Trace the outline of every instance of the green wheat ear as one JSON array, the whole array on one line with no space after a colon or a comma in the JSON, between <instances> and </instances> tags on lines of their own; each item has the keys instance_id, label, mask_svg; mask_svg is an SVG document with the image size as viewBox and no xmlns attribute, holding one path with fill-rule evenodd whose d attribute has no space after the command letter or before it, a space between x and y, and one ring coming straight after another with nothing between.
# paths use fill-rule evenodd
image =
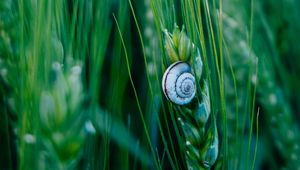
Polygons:
<instances>
[{"instance_id":1,"label":"green wheat ear","mask_svg":"<svg viewBox=\"0 0 300 170\"><path fill-rule=\"evenodd\" d=\"M53 165L50 165L46 162L40 161L40 163L45 163L46 166L56 166L55 169L62 169L75 167L76 163L79 159L85 139L86 132L85 132L83 127L85 120L82 113L83 89L81 79L81 65L75 65L68 70L64 71L61 65L57 61L53 65L51 74L50 87L42 91L40 101L40 121L42 138L41 142L43 149L48 154L44 155L41 151L41 157L45 157L45 159L50 161Z\"/></svg>"},{"instance_id":2,"label":"green wheat ear","mask_svg":"<svg viewBox=\"0 0 300 170\"><path fill-rule=\"evenodd\" d=\"M177 25L175 27L172 34L170 33L166 30L164 30L165 36L165 48L167 53L168 59L169 62L184 61L189 61L191 57L192 52L194 51L194 47L190 39L189 39L184 31L184 26L180 32L180 30Z\"/></svg>"},{"instance_id":3,"label":"green wheat ear","mask_svg":"<svg viewBox=\"0 0 300 170\"><path fill-rule=\"evenodd\" d=\"M185 158L188 169L209 169L216 162L218 155L218 136L215 118L214 118L213 114L210 120L211 108L208 84L202 75L202 67L203 65L199 50L191 41L186 34L183 28L181 32L177 26L171 35L166 29L165 31L165 44L167 56L167 60L175 62L178 61L183 61L189 63L196 80L196 87L198 90L195 97L190 104L184 105L173 105L176 111L178 123L181 128L182 136L184 143L184 149ZM207 123L209 119L212 123Z\"/></svg>"}]
</instances>

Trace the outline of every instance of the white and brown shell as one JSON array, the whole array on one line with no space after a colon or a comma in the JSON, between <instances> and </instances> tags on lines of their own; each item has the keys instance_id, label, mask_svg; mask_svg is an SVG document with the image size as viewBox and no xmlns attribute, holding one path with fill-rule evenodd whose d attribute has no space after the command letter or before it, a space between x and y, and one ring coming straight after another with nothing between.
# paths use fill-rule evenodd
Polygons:
<instances>
[{"instance_id":1,"label":"white and brown shell","mask_svg":"<svg viewBox=\"0 0 300 170\"><path fill-rule=\"evenodd\" d=\"M196 83L195 78L192 74L192 72L191 68L189 64L181 61L178 61L169 66L165 72L163 76L162 83L162 88L165 95L167 99L176 104L180 105L184 105L190 103L195 96L196 92Z\"/></svg>"}]
</instances>

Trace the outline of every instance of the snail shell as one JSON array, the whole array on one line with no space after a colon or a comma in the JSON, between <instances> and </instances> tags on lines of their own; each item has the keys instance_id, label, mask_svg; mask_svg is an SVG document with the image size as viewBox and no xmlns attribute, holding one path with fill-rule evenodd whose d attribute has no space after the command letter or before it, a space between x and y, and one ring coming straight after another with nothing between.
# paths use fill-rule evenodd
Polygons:
<instances>
[{"instance_id":1,"label":"snail shell","mask_svg":"<svg viewBox=\"0 0 300 170\"><path fill-rule=\"evenodd\" d=\"M187 104L192 101L196 93L196 83L195 78L192 74L190 65L184 62L180 61L178 61L169 66L165 72L163 76L162 83L162 88L165 95L167 99L178 105L183 105Z\"/></svg>"}]
</instances>

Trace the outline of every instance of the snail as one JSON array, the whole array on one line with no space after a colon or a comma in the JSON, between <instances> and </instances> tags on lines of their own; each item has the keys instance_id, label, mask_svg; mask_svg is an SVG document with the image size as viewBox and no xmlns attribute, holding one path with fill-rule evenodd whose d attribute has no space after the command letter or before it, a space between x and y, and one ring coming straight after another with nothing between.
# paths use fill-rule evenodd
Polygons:
<instances>
[{"instance_id":1,"label":"snail","mask_svg":"<svg viewBox=\"0 0 300 170\"><path fill-rule=\"evenodd\" d=\"M193 76L191 68L189 64L181 61L178 61L169 66L165 72L163 76L162 83L162 88L165 95L167 99L176 104L180 105L184 105L190 103L195 96L196 92L196 84L195 77Z\"/></svg>"}]
</instances>

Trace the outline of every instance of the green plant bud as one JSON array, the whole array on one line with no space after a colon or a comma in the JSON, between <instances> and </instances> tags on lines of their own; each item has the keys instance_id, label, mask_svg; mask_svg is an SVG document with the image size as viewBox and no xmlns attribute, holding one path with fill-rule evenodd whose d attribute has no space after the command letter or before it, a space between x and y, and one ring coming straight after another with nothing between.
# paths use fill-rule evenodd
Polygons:
<instances>
[{"instance_id":1,"label":"green plant bud","mask_svg":"<svg viewBox=\"0 0 300 170\"><path fill-rule=\"evenodd\" d=\"M192 44L190 40L183 31L182 29L180 37L180 42L178 47L179 55L179 59L182 61L188 61L190 58L192 50Z\"/></svg>"},{"instance_id":2,"label":"green plant bud","mask_svg":"<svg viewBox=\"0 0 300 170\"><path fill-rule=\"evenodd\" d=\"M173 33L172 37L173 43L176 49L178 49L180 42L181 37L181 33L179 28L177 25L173 31Z\"/></svg>"},{"instance_id":3,"label":"green plant bud","mask_svg":"<svg viewBox=\"0 0 300 170\"><path fill-rule=\"evenodd\" d=\"M204 81L204 85L201 93L202 98L202 102L204 103L206 111L209 113L211 112L210 98L209 93L209 89L208 85L206 81Z\"/></svg>"},{"instance_id":4,"label":"green plant bud","mask_svg":"<svg viewBox=\"0 0 300 170\"><path fill-rule=\"evenodd\" d=\"M192 44L192 53L193 53L192 57L192 61L193 71L196 76L196 79L199 80L201 79L203 67L203 63L201 58L199 49L194 46L194 44Z\"/></svg>"},{"instance_id":5,"label":"green plant bud","mask_svg":"<svg viewBox=\"0 0 300 170\"><path fill-rule=\"evenodd\" d=\"M201 96L202 100L200 104L198 105L194 114L195 119L198 125L201 127L205 126L206 123L210 115L211 110L210 108L210 104L209 91L208 86L206 82L207 81L203 81L203 87L201 92Z\"/></svg>"},{"instance_id":6,"label":"green plant bud","mask_svg":"<svg viewBox=\"0 0 300 170\"><path fill-rule=\"evenodd\" d=\"M42 92L40 100L40 117L41 127L48 132L50 132L55 126L54 119L55 109L55 105L54 100L50 93L48 92Z\"/></svg>"},{"instance_id":7,"label":"green plant bud","mask_svg":"<svg viewBox=\"0 0 300 170\"><path fill-rule=\"evenodd\" d=\"M179 118L178 120L180 124L185 135L186 141L190 143L192 145L198 144L201 140L201 135L200 137L199 130L197 128L192 125L188 123L184 123L184 121L181 121L183 120Z\"/></svg>"},{"instance_id":8,"label":"green plant bud","mask_svg":"<svg viewBox=\"0 0 300 170\"><path fill-rule=\"evenodd\" d=\"M62 125L65 119L67 112L66 91L67 88L63 73L62 72L60 64L56 62L52 66L53 71L52 73L54 78L53 79L51 83L50 88L52 90L45 90L41 93L40 102L40 117L41 125L45 131L50 131L53 129L57 128Z\"/></svg>"},{"instance_id":9,"label":"green plant bud","mask_svg":"<svg viewBox=\"0 0 300 170\"><path fill-rule=\"evenodd\" d=\"M209 113L206 109L205 105L206 104L202 103L198 105L196 110L195 113L194 118L195 116L195 120L200 127L204 127L208 119L210 114Z\"/></svg>"},{"instance_id":10,"label":"green plant bud","mask_svg":"<svg viewBox=\"0 0 300 170\"><path fill-rule=\"evenodd\" d=\"M40 100L40 118L42 126L49 131L52 129L58 128L67 122L69 118L73 116L74 114L79 113L80 106L83 99L83 95L82 88L83 90L81 79L81 66L73 66L67 75L64 74L59 63L53 63L53 78L54 76L53 82L51 82L50 90L44 90L41 95Z\"/></svg>"},{"instance_id":11,"label":"green plant bud","mask_svg":"<svg viewBox=\"0 0 300 170\"><path fill-rule=\"evenodd\" d=\"M70 96L69 103L69 112L72 114L77 113L80 106L81 101L82 103L83 95L82 97L83 92L82 91L83 89L81 81L81 74L82 70L80 66L78 65L76 65L72 67L70 72L68 75L68 79L67 79L69 87Z\"/></svg>"},{"instance_id":12,"label":"green plant bud","mask_svg":"<svg viewBox=\"0 0 300 170\"><path fill-rule=\"evenodd\" d=\"M56 126L60 126L64 121L67 115L68 108L67 107L67 100L68 88L67 83L64 76L63 72L59 63L54 63L53 66L55 77L54 83L52 89L51 88L51 93L53 97L55 105L55 112L53 121L55 122Z\"/></svg>"},{"instance_id":13,"label":"green plant bud","mask_svg":"<svg viewBox=\"0 0 300 170\"><path fill-rule=\"evenodd\" d=\"M166 29L165 31L165 47L168 57L168 58L172 63L178 61L179 61L179 59L176 48L174 45L173 41L170 35L167 31Z\"/></svg>"},{"instance_id":14,"label":"green plant bud","mask_svg":"<svg viewBox=\"0 0 300 170\"><path fill-rule=\"evenodd\" d=\"M216 147L212 147L208 149L206 153L205 160L203 163L203 166L207 168L209 168L216 162L218 154L218 146L214 146Z\"/></svg>"},{"instance_id":15,"label":"green plant bud","mask_svg":"<svg viewBox=\"0 0 300 170\"><path fill-rule=\"evenodd\" d=\"M201 152L202 162L204 167L209 169L216 161L218 156L218 152L219 146L218 148L219 143L218 139L218 135L216 127L216 123L214 121L214 127L210 128L208 132L208 136L206 140L205 146L202 148Z\"/></svg>"}]
</instances>

